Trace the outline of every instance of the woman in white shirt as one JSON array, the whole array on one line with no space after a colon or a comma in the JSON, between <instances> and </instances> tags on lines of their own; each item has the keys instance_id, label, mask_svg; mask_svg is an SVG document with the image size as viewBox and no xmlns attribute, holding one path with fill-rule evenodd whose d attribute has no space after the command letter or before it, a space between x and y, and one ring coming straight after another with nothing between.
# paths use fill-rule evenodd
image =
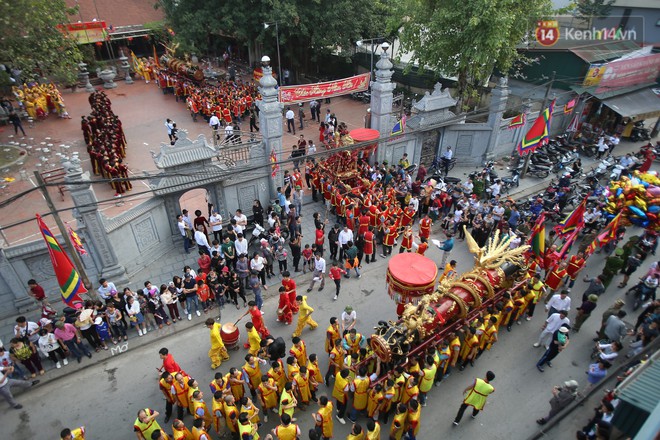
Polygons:
<instances>
[{"instance_id":1,"label":"woman in white shirt","mask_svg":"<svg viewBox=\"0 0 660 440\"><path fill-rule=\"evenodd\" d=\"M139 336L147 333L146 326L143 315L140 308L139 302L132 297L127 297L126 312L129 317L130 326L136 328Z\"/></svg>"},{"instance_id":2,"label":"woman in white shirt","mask_svg":"<svg viewBox=\"0 0 660 440\"><path fill-rule=\"evenodd\" d=\"M39 332L38 348L41 353L55 363L57 369L61 368L61 364L56 355L59 355L64 365L68 365L68 361L62 348L61 348L57 339L53 333L49 333L46 329L41 329Z\"/></svg>"},{"instance_id":3,"label":"woman in white shirt","mask_svg":"<svg viewBox=\"0 0 660 440\"><path fill-rule=\"evenodd\" d=\"M217 240L220 244L222 241L222 216L215 210L209 218L209 223L211 227L214 236L214 240Z\"/></svg>"},{"instance_id":4,"label":"woman in white shirt","mask_svg":"<svg viewBox=\"0 0 660 440\"><path fill-rule=\"evenodd\" d=\"M258 272L260 280L262 285L266 286L265 260L258 252L254 252L253 257L250 261L250 269Z\"/></svg>"}]
</instances>

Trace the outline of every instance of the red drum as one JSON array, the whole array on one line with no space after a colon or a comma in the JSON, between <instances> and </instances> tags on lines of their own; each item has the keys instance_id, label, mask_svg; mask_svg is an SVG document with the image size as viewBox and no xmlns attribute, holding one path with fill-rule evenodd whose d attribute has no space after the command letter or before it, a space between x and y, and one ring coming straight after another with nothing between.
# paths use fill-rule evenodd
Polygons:
<instances>
[{"instance_id":1,"label":"red drum","mask_svg":"<svg viewBox=\"0 0 660 440\"><path fill-rule=\"evenodd\" d=\"M422 295L434 293L437 275L437 266L432 260L420 254L414 253L399 253L389 259L386 280L390 297L397 303L397 314L401 315L406 304L410 303L417 304Z\"/></svg>"},{"instance_id":2,"label":"red drum","mask_svg":"<svg viewBox=\"0 0 660 440\"><path fill-rule=\"evenodd\" d=\"M226 347L230 348L234 346L238 343L240 336L238 327L231 323L227 323L221 326L221 337Z\"/></svg>"}]
</instances>

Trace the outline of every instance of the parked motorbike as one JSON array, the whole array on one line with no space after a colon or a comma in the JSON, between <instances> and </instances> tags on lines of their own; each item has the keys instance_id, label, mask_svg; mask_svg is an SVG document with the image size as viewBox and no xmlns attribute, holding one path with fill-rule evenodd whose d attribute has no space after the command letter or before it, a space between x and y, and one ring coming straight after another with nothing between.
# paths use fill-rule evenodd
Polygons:
<instances>
[{"instance_id":1,"label":"parked motorbike","mask_svg":"<svg viewBox=\"0 0 660 440\"><path fill-rule=\"evenodd\" d=\"M634 294L633 311L635 311L643 304L650 300L655 300L656 296L657 285L649 282L648 280L641 280L638 284L634 286L625 293L625 295Z\"/></svg>"},{"instance_id":2,"label":"parked motorbike","mask_svg":"<svg viewBox=\"0 0 660 440\"><path fill-rule=\"evenodd\" d=\"M506 194L510 191L510 189L514 187L518 187L520 182L519 181L520 171L517 169L512 169L510 177L503 177L500 179L502 183L501 188L501 193Z\"/></svg>"},{"instance_id":3,"label":"parked motorbike","mask_svg":"<svg viewBox=\"0 0 660 440\"><path fill-rule=\"evenodd\" d=\"M252 234L248 242L248 247L250 247L255 241L259 241L263 238L268 239L267 237L267 233L264 227L256 223L254 225L254 229L252 230Z\"/></svg>"},{"instance_id":4,"label":"parked motorbike","mask_svg":"<svg viewBox=\"0 0 660 440\"><path fill-rule=\"evenodd\" d=\"M634 142L650 140L651 138L649 129L644 127L644 121L639 121L635 123L631 133L630 140Z\"/></svg>"}]
</instances>

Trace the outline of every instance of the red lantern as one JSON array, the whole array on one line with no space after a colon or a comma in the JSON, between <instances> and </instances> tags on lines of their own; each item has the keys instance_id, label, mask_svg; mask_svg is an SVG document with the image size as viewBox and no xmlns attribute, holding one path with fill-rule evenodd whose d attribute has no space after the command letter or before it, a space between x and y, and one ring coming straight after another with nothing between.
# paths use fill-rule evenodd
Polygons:
<instances>
[{"instance_id":1,"label":"red lantern","mask_svg":"<svg viewBox=\"0 0 660 440\"><path fill-rule=\"evenodd\" d=\"M132 42L133 41L133 37L129 37L127 38L128 42Z\"/></svg>"},{"instance_id":2,"label":"red lantern","mask_svg":"<svg viewBox=\"0 0 660 440\"><path fill-rule=\"evenodd\" d=\"M99 47L100 47L104 44L103 43L99 41L94 44Z\"/></svg>"},{"instance_id":3,"label":"red lantern","mask_svg":"<svg viewBox=\"0 0 660 440\"><path fill-rule=\"evenodd\" d=\"M149 35L144 35L144 39L147 40L149 39Z\"/></svg>"}]
</instances>

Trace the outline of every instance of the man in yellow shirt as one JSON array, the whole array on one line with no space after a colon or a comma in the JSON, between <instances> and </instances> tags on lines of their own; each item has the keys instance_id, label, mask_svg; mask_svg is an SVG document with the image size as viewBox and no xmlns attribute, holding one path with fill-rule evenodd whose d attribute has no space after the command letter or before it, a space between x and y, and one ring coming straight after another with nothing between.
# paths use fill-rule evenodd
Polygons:
<instances>
[{"instance_id":1,"label":"man in yellow shirt","mask_svg":"<svg viewBox=\"0 0 660 440\"><path fill-rule=\"evenodd\" d=\"M419 387L420 393L419 399L422 406L426 406L427 394L430 391L434 384L437 371L437 367L432 356L427 356L425 362L426 360L425 368L422 369Z\"/></svg>"},{"instance_id":2,"label":"man in yellow shirt","mask_svg":"<svg viewBox=\"0 0 660 440\"><path fill-rule=\"evenodd\" d=\"M216 322L213 318L208 318L205 322L206 327L210 330L210 339L211 347L208 353L208 355L211 361L211 368L214 369L218 368L222 362L228 360L229 356L222 340L221 335L221 324Z\"/></svg>"},{"instance_id":3,"label":"man in yellow shirt","mask_svg":"<svg viewBox=\"0 0 660 440\"><path fill-rule=\"evenodd\" d=\"M315 422L315 431L321 436L323 440L330 440L333 436L333 421L332 416L333 406L332 402L328 400L328 397L324 395L318 398L319 409L317 413L311 414Z\"/></svg>"},{"instance_id":4,"label":"man in yellow shirt","mask_svg":"<svg viewBox=\"0 0 660 440\"><path fill-rule=\"evenodd\" d=\"M449 281L453 280L456 277L457 273L456 268L457 264L456 260L452 260L445 265L443 273L441 274L439 278L438 283L441 283L445 278Z\"/></svg>"},{"instance_id":5,"label":"man in yellow shirt","mask_svg":"<svg viewBox=\"0 0 660 440\"><path fill-rule=\"evenodd\" d=\"M253 356L256 356L260 349L261 341L262 340L257 330L252 322L247 322L245 326L247 330L247 337L248 341L247 346L249 354Z\"/></svg>"},{"instance_id":6,"label":"man in yellow shirt","mask_svg":"<svg viewBox=\"0 0 660 440\"><path fill-rule=\"evenodd\" d=\"M365 440L380 440L380 434L381 430L380 423L372 419L368 419L366 423L367 433L366 431L366 436Z\"/></svg>"},{"instance_id":7,"label":"man in yellow shirt","mask_svg":"<svg viewBox=\"0 0 660 440\"><path fill-rule=\"evenodd\" d=\"M453 423L454 426L458 426L463 415L468 406L472 406L473 408L472 418L475 418L478 413L482 410L486 403L487 396L494 392L494 388L490 383L495 378L495 374L491 371L488 371L485 379L476 378L473 384L464 390L464 400Z\"/></svg>"},{"instance_id":8,"label":"man in yellow shirt","mask_svg":"<svg viewBox=\"0 0 660 440\"><path fill-rule=\"evenodd\" d=\"M297 325L292 337L299 337L301 334L305 326L309 326L313 330L317 328L318 324L313 320L311 316L314 311L314 309L307 304L307 296L298 295L296 299L300 304Z\"/></svg>"},{"instance_id":9,"label":"man in yellow shirt","mask_svg":"<svg viewBox=\"0 0 660 440\"><path fill-rule=\"evenodd\" d=\"M63 429L60 434L61 440L85 440L85 427L80 427L72 430L68 428Z\"/></svg>"}]
</instances>

